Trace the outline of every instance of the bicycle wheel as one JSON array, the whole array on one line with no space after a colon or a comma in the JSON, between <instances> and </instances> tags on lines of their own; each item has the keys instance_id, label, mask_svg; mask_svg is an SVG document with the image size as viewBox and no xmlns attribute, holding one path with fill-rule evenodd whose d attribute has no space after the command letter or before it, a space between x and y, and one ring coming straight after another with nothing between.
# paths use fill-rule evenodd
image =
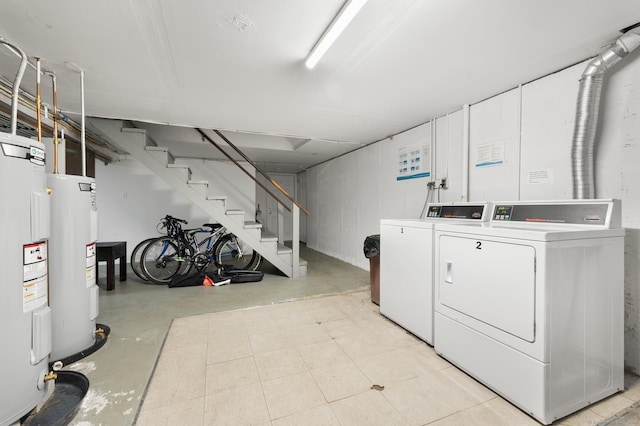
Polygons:
<instances>
[{"instance_id":1,"label":"bicycle wheel","mask_svg":"<svg viewBox=\"0 0 640 426\"><path fill-rule=\"evenodd\" d=\"M149 280L157 284L167 284L177 274L183 274L187 273L191 266L191 247L185 247L180 253L178 241L174 238L164 237L160 237L150 242L144 250L142 254L141 263L144 273Z\"/></svg>"},{"instance_id":2,"label":"bicycle wheel","mask_svg":"<svg viewBox=\"0 0 640 426\"><path fill-rule=\"evenodd\" d=\"M256 270L262 260L262 256L242 241L232 234L227 234L220 238L214 247L215 259L217 265L230 269L243 270Z\"/></svg>"},{"instance_id":3,"label":"bicycle wheel","mask_svg":"<svg viewBox=\"0 0 640 426\"><path fill-rule=\"evenodd\" d=\"M155 237L153 238L149 238L144 240L137 245L131 253L130 262L131 267L135 274L141 279L145 281L150 281L144 273L141 262L142 254L144 250L150 242L156 239Z\"/></svg>"}]
</instances>

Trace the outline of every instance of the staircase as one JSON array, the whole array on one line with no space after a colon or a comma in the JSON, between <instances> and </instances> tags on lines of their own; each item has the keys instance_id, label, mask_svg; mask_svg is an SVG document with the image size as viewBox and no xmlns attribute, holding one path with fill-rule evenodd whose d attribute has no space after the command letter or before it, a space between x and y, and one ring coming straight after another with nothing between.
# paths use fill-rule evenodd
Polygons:
<instances>
[{"instance_id":1,"label":"staircase","mask_svg":"<svg viewBox=\"0 0 640 426\"><path fill-rule=\"evenodd\" d=\"M289 277L294 278L306 276L307 270L307 262L299 258L298 244L294 243L300 233L296 228L298 221L294 220L294 241L293 248L288 247L281 243L276 236L263 232L261 223L245 220L245 211L227 208L227 196L209 196L207 192L208 188L208 181L191 180L191 171L188 166L175 164L167 148L153 145L147 136L145 129L129 128L122 128L120 122L105 120L96 120L92 124L106 136L110 141L129 154L214 219L259 253L275 267ZM300 213L294 204L294 218Z\"/></svg>"}]
</instances>

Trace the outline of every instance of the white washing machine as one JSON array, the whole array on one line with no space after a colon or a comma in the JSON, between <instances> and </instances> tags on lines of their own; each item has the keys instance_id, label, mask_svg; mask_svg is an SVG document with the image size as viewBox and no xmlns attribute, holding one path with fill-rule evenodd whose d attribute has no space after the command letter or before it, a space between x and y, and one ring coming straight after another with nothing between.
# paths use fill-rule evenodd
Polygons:
<instances>
[{"instance_id":1,"label":"white washing machine","mask_svg":"<svg viewBox=\"0 0 640 426\"><path fill-rule=\"evenodd\" d=\"M489 226L475 227L449 223L436 225L435 240L436 283L435 310L435 351L541 422L547 424L623 389L624 237L619 200L573 200L562 202L512 202L495 204Z\"/></svg>"},{"instance_id":2,"label":"white washing machine","mask_svg":"<svg viewBox=\"0 0 640 426\"><path fill-rule=\"evenodd\" d=\"M442 222L453 222L486 223L492 211L488 203L456 203L452 204L429 204L425 219L389 220L381 220L380 289L380 313L431 345L434 341L433 324L433 240L434 224Z\"/></svg>"}]
</instances>

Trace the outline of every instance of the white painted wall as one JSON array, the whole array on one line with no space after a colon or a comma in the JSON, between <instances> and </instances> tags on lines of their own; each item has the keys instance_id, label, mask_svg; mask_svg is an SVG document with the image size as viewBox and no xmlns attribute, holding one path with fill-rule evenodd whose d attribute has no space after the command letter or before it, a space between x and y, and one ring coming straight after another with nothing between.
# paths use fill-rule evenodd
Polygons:
<instances>
[{"instance_id":1,"label":"white painted wall","mask_svg":"<svg viewBox=\"0 0 640 426\"><path fill-rule=\"evenodd\" d=\"M175 164L179 164L188 165L192 171L191 179L196 181L203 180L208 182L208 195L213 196L223 195L227 196L227 209L237 209L245 211L245 220L249 221L253 221L255 217L255 185L253 180L248 176L238 167L229 161L218 161L180 158L175 160ZM251 165L246 162L239 162L251 175L255 177L255 170Z\"/></svg>"},{"instance_id":2,"label":"white painted wall","mask_svg":"<svg viewBox=\"0 0 640 426\"><path fill-rule=\"evenodd\" d=\"M99 217L99 241L127 241L128 259L135 246L141 241L149 237L159 236L155 228L161 218L168 214L188 220L188 227L196 227L212 219L199 208L192 206L188 200L152 173L135 159L126 159L106 165L96 161L96 180L97 192L96 199ZM234 209L249 207L249 221L253 214L255 190L251 180L233 165L225 162L202 162L202 160L179 160L175 163L189 164L192 169L193 180L210 180L209 195L228 195L227 206Z\"/></svg>"},{"instance_id":3,"label":"white painted wall","mask_svg":"<svg viewBox=\"0 0 640 426\"><path fill-rule=\"evenodd\" d=\"M321 251L368 270L368 261L363 254L363 243L366 236L379 233L379 218L416 218L420 215L427 193L427 182L431 179L423 178L397 181L398 169L398 148L405 146L431 140L431 123L427 123L379 143L373 144L328 162L307 170L307 197L311 214L307 222L307 245L311 248Z\"/></svg>"},{"instance_id":4,"label":"white painted wall","mask_svg":"<svg viewBox=\"0 0 640 426\"><path fill-rule=\"evenodd\" d=\"M522 115L520 185L520 199L525 200L558 199L572 199L571 150L579 78L586 65L582 63L523 86L522 91Z\"/></svg>"},{"instance_id":5,"label":"white painted wall","mask_svg":"<svg viewBox=\"0 0 640 426\"><path fill-rule=\"evenodd\" d=\"M571 168L571 142L579 77L587 63L581 63L471 106L469 110L469 197L470 201L522 199L570 199L572 195ZM307 229L309 246L368 270L368 262L361 253L365 235L379 233L379 219L416 217L421 208L426 192L426 180L396 182L395 178L398 135L307 170L307 191L311 213ZM640 374L640 213L640 89L640 51L635 51L607 75L603 93L596 161L596 196L600 198L618 198L622 200L622 221L626 230L625 253L625 366L632 371ZM444 126L442 117L436 120L435 163L434 178L440 179L447 167L451 182L462 177L462 161L464 141L457 123L462 127L464 118L450 114L450 126ZM504 143L504 164L483 168L475 166L478 159L478 147L494 143ZM452 201L459 199L458 186L454 185L452 189L441 194L441 200ZM442 153L449 138L448 161ZM428 124L418 128L427 133Z\"/></svg>"},{"instance_id":6,"label":"white painted wall","mask_svg":"<svg viewBox=\"0 0 640 426\"><path fill-rule=\"evenodd\" d=\"M256 184L256 207L260 204L260 222L263 226L263 230L274 236L278 236L279 240L288 241L292 240L293 230L292 223L293 220L292 211L287 211L275 198L270 195L260 186ZM298 191L298 184L299 178L297 174L287 173L269 173L268 176L290 195L300 203ZM260 174L258 174L257 178L259 182L288 207L292 208L293 203L272 184L267 178ZM306 234L300 229L300 241L306 241ZM306 226L306 222L302 224L304 213L300 212L300 227ZM284 224L283 229L279 229L280 224Z\"/></svg>"}]
</instances>

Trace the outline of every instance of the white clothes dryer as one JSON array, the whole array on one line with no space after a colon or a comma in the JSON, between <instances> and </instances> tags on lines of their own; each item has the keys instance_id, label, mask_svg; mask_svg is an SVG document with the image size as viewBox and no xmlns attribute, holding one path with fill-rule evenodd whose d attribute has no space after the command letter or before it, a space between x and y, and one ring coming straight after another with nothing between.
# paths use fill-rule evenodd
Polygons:
<instances>
[{"instance_id":1,"label":"white clothes dryer","mask_svg":"<svg viewBox=\"0 0 640 426\"><path fill-rule=\"evenodd\" d=\"M432 345L434 340L433 329L433 235L435 222L461 222L480 223L488 221L491 211L489 203L452 203L447 204L428 204L424 219L390 220L381 220L380 289L380 313L426 342Z\"/></svg>"},{"instance_id":2,"label":"white clothes dryer","mask_svg":"<svg viewBox=\"0 0 640 426\"><path fill-rule=\"evenodd\" d=\"M573 200L569 201L495 203L490 223L484 227L471 227L464 224L437 224L435 234L436 289L435 298L435 351L541 422L548 424L623 389L624 237L619 200Z\"/></svg>"}]
</instances>

